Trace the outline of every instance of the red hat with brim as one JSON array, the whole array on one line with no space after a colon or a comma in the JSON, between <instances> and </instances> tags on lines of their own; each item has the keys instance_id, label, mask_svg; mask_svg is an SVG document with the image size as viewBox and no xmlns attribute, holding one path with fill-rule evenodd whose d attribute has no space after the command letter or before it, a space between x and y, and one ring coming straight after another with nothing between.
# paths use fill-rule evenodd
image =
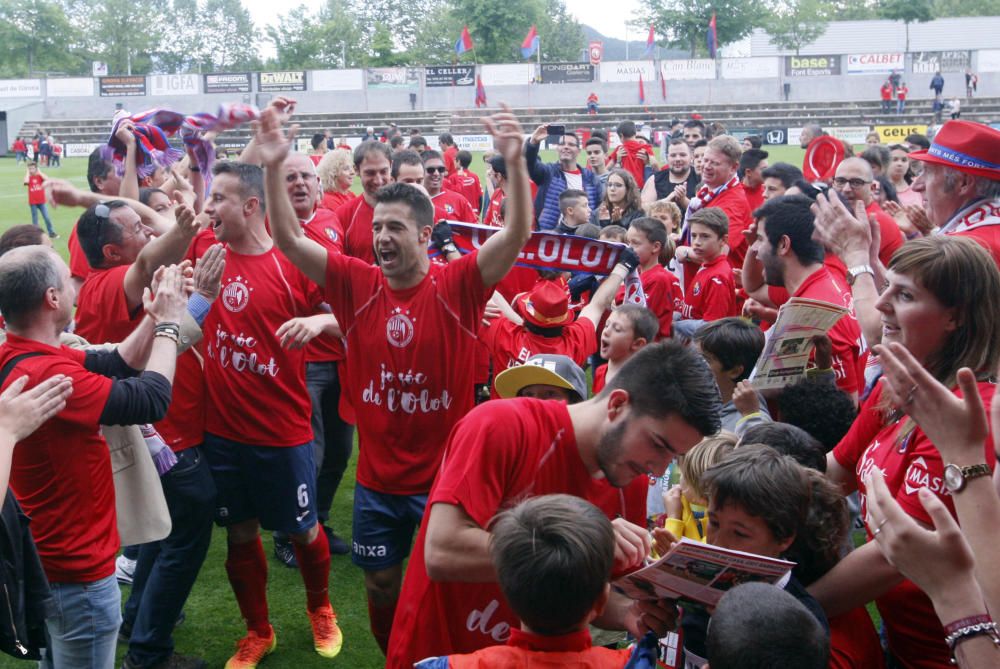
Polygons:
<instances>
[{"instance_id":1,"label":"red hat with brim","mask_svg":"<svg viewBox=\"0 0 1000 669\"><path fill-rule=\"evenodd\" d=\"M514 309L528 322L543 328L560 327L571 323L574 319L574 315L569 309L569 298L565 286L550 280L544 280L537 283L531 290L516 297L514 301Z\"/></svg>"},{"instance_id":2,"label":"red hat with brim","mask_svg":"<svg viewBox=\"0 0 1000 669\"><path fill-rule=\"evenodd\" d=\"M981 176L1000 181L1000 140L1000 131L984 124L960 120L952 120L945 123L936 134L929 149L915 151L909 154L910 159L940 165L976 176Z\"/></svg>"},{"instance_id":3,"label":"red hat with brim","mask_svg":"<svg viewBox=\"0 0 1000 669\"><path fill-rule=\"evenodd\" d=\"M845 156L845 148L843 143L840 139L827 135L823 135L812 140L807 147L802 169L805 179L810 182L827 182L834 177L837 167L843 160Z\"/></svg>"}]
</instances>

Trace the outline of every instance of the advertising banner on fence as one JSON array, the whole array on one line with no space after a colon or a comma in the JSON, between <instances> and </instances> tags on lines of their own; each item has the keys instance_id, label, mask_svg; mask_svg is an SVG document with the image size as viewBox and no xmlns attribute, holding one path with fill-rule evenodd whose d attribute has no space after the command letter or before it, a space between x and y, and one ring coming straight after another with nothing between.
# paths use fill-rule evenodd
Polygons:
<instances>
[{"instance_id":1,"label":"advertising banner on fence","mask_svg":"<svg viewBox=\"0 0 1000 669\"><path fill-rule=\"evenodd\" d=\"M179 95L197 95L199 91L198 81L199 77L195 74L167 74L163 75L150 75L150 94L154 96Z\"/></svg>"},{"instance_id":2,"label":"advertising banner on fence","mask_svg":"<svg viewBox=\"0 0 1000 669\"><path fill-rule=\"evenodd\" d=\"M656 80L656 70L652 61L606 61L600 65L600 81L605 83L618 82L638 82L641 73L644 83L648 84Z\"/></svg>"},{"instance_id":3,"label":"advertising banner on fence","mask_svg":"<svg viewBox=\"0 0 1000 669\"><path fill-rule=\"evenodd\" d=\"M540 73L542 83L591 83L594 79L594 66L589 63L562 63L550 64L542 63Z\"/></svg>"},{"instance_id":4,"label":"advertising banner on fence","mask_svg":"<svg viewBox=\"0 0 1000 669\"><path fill-rule=\"evenodd\" d=\"M456 65L454 66L431 66L424 68L424 79L426 88L427 87L473 86L475 83L475 67L472 65Z\"/></svg>"},{"instance_id":5,"label":"advertising banner on fence","mask_svg":"<svg viewBox=\"0 0 1000 669\"><path fill-rule=\"evenodd\" d=\"M360 69L346 69L344 70L316 70L311 73L313 91L319 91L363 90L364 85L364 72Z\"/></svg>"},{"instance_id":6,"label":"advertising banner on fence","mask_svg":"<svg viewBox=\"0 0 1000 669\"><path fill-rule=\"evenodd\" d=\"M889 74L894 70L902 71L904 66L904 55L901 51L891 53L875 53L853 54L847 56L847 74Z\"/></svg>"},{"instance_id":7,"label":"advertising banner on fence","mask_svg":"<svg viewBox=\"0 0 1000 669\"><path fill-rule=\"evenodd\" d=\"M864 145L866 140L867 135L871 132L871 127L863 124L858 126L833 127L825 128L829 135L830 135L854 145Z\"/></svg>"},{"instance_id":8,"label":"advertising banner on fence","mask_svg":"<svg viewBox=\"0 0 1000 669\"><path fill-rule=\"evenodd\" d=\"M251 91L251 73L246 72L244 73L215 73L203 75L203 81L204 93L209 94L248 93Z\"/></svg>"},{"instance_id":9,"label":"advertising banner on fence","mask_svg":"<svg viewBox=\"0 0 1000 669\"><path fill-rule=\"evenodd\" d=\"M912 124L908 125L875 126L875 131L879 133L880 139L882 144L891 144L903 142L907 136L915 133L926 134L928 126L925 124Z\"/></svg>"},{"instance_id":10,"label":"advertising banner on fence","mask_svg":"<svg viewBox=\"0 0 1000 669\"><path fill-rule=\"evenodd\" d=\"M780 72L780 60L776 57L751 57L749 58L733 58L721 60L721 78L726 79L778 78Z\"/></svg>"},{"instance_id":11,"label":"advertising banner on fence","mask_svg":"<svg viewBox=\"0 0 1000 669\"><path fill-rule=\"evenodd\" d=\"M459 150L464 150L472 152L481 151L489 151L493 150L493 139L491 135L481 134L483 135L459 135L454 137L455 143Z\"/></svg>"},{"instance_id":12,"label":"advertising banner on fence","mask_svg":"<svg viewBox=\"0 0 1000 669\"><path fill-rule=\"evenodd\" d=\"M939 71L943 73L952 72L964 72L971 64L971 52L967 50L955 50L951 51L933 51L915 52L912 57L912 69L913 73L933 74Z\"/></svg>"},{"instance_id":13,"label":"advertising banner on fence","mask_svg":"<svg viewBox=\"0 0 1000 669\"><path fill-rule=\"evenodd\" d=\"M687 59L683 60L663 60L660 64L660 68L663 78L667 80L699 80L715 78L715 61L711 59ZM648 81L643 74L644 81Z\"/></svg>"},{"instance_id":14,"label":"advertising banner on fence","mask_svg":"<svg viewBox=\"0 0 1000 669\"><path fill-rule=\"evenodd\" d=\"M977 66L978 72L1000 72L1000 50L979 50L977 53Z\"/></svg>"},{"instance_id":15,"label":"advertising banner on fence","mask_svg":"<svg viewBox=\"0 0 1000 669\"><path fill-rule=\"evenodd\" d=\"M80 157L87 157L97 148L104 146L106 145L102 143L84 143L80 144L65 144L63 156L69 158Z\"/></svg>"},{"instance_id":16,"label":"advertising banner on fence","mask_svg":"<svg viewBox=\"0 0 1000 669\"><path fill-rule=\"evenodd\" d=\"M420 77L418 68L394 67L387 67L383 68L367 68L366 73L368 88L389 87L419 87L420 83Z\"/></svg>"},{"instance_id":17,"label":"advertising banner on fence","mask_svg":"<svg viewBox=\"0 0 1000 669\"><path fill-rule=\"evenodd\" d=\"M785 56L785 75L789 77L841 75L841 57L837 55L820 55L818 56Z\"/></svg>"},{"instance_id":18,"label":"advertising banner on fence","mask_svg":"<svg viewBox=\"0 0 1000 669\"><path fill-rule=\"evenodd\" d=\"M528 63L520 64L494 64L481 66L481 78L485 87L498 86L525 85L532 82L535 74L534 64Z\"/></svg>"},{"instance_id":19,"label":"advertising banner on fence","mask_svg":"<svg viewBox=\"0 0 1000 669\"><path fill-rule=\"evenodd\" d=\"M41 97L41 81L37 79L12 79L10 80L0 80L0 98L9 97Z\"/></svg>"},{"instance_id":20,"label":"advertising banner on fence","mask_svg":"<svg viewBox=\"0 0 1000 669\"><path fill-rule=\"evenodd\" d=\"M146 95L146 80L145 76L108 76L99 78L99 92L101 97L130 96L142 96Z\"/></svg>"},{"instance_id":21,"label":"advertising banner on fence","mask_svg":"<svg viewBox=\"0 0 1000 669\"><path fill-rule=\"evenodd\" d=\"M88 97L94 95L94 80L90 77L79 77L77 78L55 78L46 80L46 93L48 97Z\"/></svg>"},{"instance_id":22,"label":"advertising banner on fence","mask_svg":"<svg viewBox=\"0 0 1000 669\"><path fill-rule=\"evenodd\" d=\"M281 71L279 72L262 72L258 73L258 92L266 92L306 91L306 73L303 71Z\"/></svg>"},{"instance_id":23,"label":"advertising banner on fence","mask_svg":"<svg viewBox=\"0 0 1000 669\"><path fill-rule=\"evenodd\" d=\"M786 128L775 128L766 128L762 134L763 143L767 145L785 145L787 142L788 133Z\"/></svg>"}]
</instances>

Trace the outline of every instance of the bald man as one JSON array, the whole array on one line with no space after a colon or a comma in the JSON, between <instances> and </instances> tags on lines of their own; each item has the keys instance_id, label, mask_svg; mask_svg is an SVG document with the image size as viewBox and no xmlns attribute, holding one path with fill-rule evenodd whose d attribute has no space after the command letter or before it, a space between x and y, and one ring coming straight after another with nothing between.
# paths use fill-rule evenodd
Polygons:
<instances>
[{"instance_id":1,"label":"bald man","mask_svg":"<svg viewBox=\"0 0 1000 669\"><path fill-rule=\"evenodd\" d=\"M866 213L870 217L874 216L879 224L881 238L878 254L881 263L887 266L894 252L905 243L905 238L894 219L883 211L875 199L872 190L874 177L870 164L864 159L857 157L850 157L841 162L836 171L832 187L848 205L849 209L853 211L856 201L863 201Z\"/></svg>"}]
</instances>

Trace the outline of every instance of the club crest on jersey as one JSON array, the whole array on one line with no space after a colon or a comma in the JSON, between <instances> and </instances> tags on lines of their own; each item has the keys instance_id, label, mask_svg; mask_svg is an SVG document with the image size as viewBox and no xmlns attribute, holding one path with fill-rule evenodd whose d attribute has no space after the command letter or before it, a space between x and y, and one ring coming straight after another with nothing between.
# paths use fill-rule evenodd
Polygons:
<instances>
[{"instance_id":1,"label":"club crest on jersey","mask_svg":"<svg viewBox=\"0 0 1000 669\"><path fill-rule=\"evenodd\" d=\"M701 293L701 289L700 282L695 282L693 285L692 290L692 295L697 296Z\"/></svg>"},{"instance_id":2,"label":"club crest on jersey","mask_svg":"<svg viewBox=\"0 0 1000 669\"><path fill-rule=\"evenodd\" d=\"M414 334L414 328L413 321L410 319L408 310L404 312L400 307L396 307L387 321L386 326L386 333L387 339L390 344L399 348L404 348L412 341Z\"/></svg>"},{"instance_id":3,"label":"club crest on jersey","mask_svg":"<svg viewBox=\"0 0 1000 669\"><path fill-rule=\"evenodd\" d=\"M455 213L455 211L454 207L450 204L445 204L444 207L445 211L449 214L451 214Z\"/></svg>"},{"instance_id":4,"label":"club crest on jersey","mask_svg":"<svg viewBox=\"0 0 1000 669\"><path fill-rule=\"evenodd\" d=\"M238 275L234 278L229 280L228 285L223 289L222 298L225 308L234 313L237 313L245 309L248 303L250 295L253 289L248 287L243 281L243 277Z\"/></svg>"},{"instance_id":5,"label":"club crest on jersey","mask_svg":"<svg viewBox=\"0 0 1000 669\"><path fill-rule=\"evenodd\" d=\"M333 242L338 242L338 235L335 229L329 227L325 227L324 231L327 237Z\"/></svg>"}]
</instances>

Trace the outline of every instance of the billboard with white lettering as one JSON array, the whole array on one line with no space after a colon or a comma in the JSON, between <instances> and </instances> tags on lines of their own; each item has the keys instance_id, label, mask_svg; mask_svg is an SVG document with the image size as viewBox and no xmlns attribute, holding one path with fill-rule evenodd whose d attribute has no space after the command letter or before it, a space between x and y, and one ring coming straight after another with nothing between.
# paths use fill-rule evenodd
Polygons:
<instances>
[{"instance_id":1,"label":"billboard with white lettering","mask_svg":"<svg viewBox=\"0 0 1000 669\"><path fill-rule=\"evenodd\" d=\"M204 93L209 94L248 93L251 91L251 73L246 72L242 73L213 73L203 75Z\"/></svg>"},{"instance_id":2,"label":"billboard with white lettering","mask_svg":"<svg viewBox=\"0 0 1000 669\"><path fill-rule=\"evenodd\" d=\"M789 77L820 76L841 75L841 55L817 55L815 56L785 56L785 75Z\"/></svg>"},{"instance_id":3,"label":"billboard with white lettering","mask_svg":"<svg viewBox=\"0 0 1000 669\"><path fill-rule=\"evenodd\" d=\"M702 80L715 78L715 61L711 59L684 59L680 60L664 60L659 64L663 78L667 80ZM642 77L646 80L645 73Z\"/></svg>"},{"instance_id":4,"label":"billboard with white lettering","mask_svg":"<svg viewBox=\"0 0 1000 669\"><path fill-rule=\"evenodd\" d=\"M41 97L41 81L37 79L12 79L10 80L0 80L0 98L11 97Z\"/></svg>"},{"instance_id":5,"label":"billboard with white lettering","mask_svg":"<svg viewBox=\"0 0 1000 669\"><path fill-rule=\"evenodd\" d=\"M937 72L948 73L964 72L971 64L971 52L967 50L954 50L950 51L929 51L917 52L912 55L912 73L933 74Z\"/></svg>"},{"instance_id":6,"label":"billboard with white lettering","mask_svg":"<svg viewBox=\"0 0 1000 669\"><path fill-rule=\"evenodd\" d=\"M722 59L720 68L721 78L728 79L778 78L780 72L780 60L776 57L751 57L747 58L740 58Z\"/></svg>"},{"instance_id":7,"label":"billboard with white lettering","mask_svg":"<svg viewBox=\"0 0 1000 669\"><path fill-rule=\"evenodd\" d=\"M101 97L138 96L145 96L147 92L146 83L146 77L142 75L136 76L107 76L99 78L99 92Z\"/></svg>"},{"instance_id":8,"label":"billboard with white lettering","mask_svg":"<svg viewBox=\"0 0 1000 669\"><path fill-rule=\"evenodd\" d=\"M426 87L474 86L475 82L475 66L471 65L455 65L453 66L431 66L424 68L424 81Z\"/></svg>"}]
</instances>

